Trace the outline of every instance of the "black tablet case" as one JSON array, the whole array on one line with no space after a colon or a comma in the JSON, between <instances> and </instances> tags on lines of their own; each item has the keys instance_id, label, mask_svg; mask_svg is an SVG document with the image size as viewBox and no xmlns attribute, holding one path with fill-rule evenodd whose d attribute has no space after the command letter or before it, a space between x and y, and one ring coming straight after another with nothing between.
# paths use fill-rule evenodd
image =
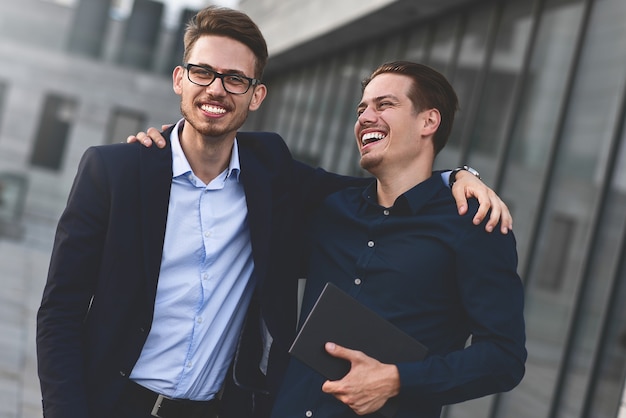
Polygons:
<instances>
[{"instance_id":1,"label":"black tablet case","mask_svg":"<svg viewBox=\"0 0 626 418\"><path fill-rule=\"evenodd\" d=\"M332 356L325 351L324 346L326 342L332 342L348 348L361 351L383 363L391 364L423 360L428 352L425 346L331 283L327 283L295 339L289 351L294 356L330 380L339 380L350 371L350 362ZM378 412L387 417L392 417L397 409L393 397Z\"/></svg>"}]
</instances>

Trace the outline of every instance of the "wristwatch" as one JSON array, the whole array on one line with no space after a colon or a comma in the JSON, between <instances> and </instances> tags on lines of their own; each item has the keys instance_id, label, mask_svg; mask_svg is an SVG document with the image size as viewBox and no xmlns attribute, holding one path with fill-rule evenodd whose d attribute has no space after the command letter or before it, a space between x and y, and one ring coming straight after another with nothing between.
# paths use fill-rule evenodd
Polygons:
<instances>
[{"instance_id":1,"label":"wristwatch","mask_svg":"<svg viewBox=\"0 0 626 418\"><path fill-rule=\"evenodd\" d=\"M479 179L481 179L479 172L475 169L467 165L463 165L462 167L458 167L453 170L450 174L449 179L449 187L452 188L452 187L456 181L456 176L459 171L463 170L467 171L475 176Z\"/></svg>"}]
</instances>

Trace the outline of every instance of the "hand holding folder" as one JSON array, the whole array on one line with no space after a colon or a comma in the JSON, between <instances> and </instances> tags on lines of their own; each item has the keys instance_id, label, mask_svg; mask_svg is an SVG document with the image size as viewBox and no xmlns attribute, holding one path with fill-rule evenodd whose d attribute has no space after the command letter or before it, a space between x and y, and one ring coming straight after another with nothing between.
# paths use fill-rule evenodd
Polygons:
<instances>
[{"instance_id":1,"label":"hand holding folder","mask_svg":"<svg viewBox=\"0 0 626 418\"><path fill-rule=\"evenodd\" d=\"M340 380L350 371L350 363L346 360L334 357L327 353L324 347L326 342L332 342L354 350L358 350L383 363L392 364L403 362L421 361L426 356L428 348L347 294L331 283L327 283L300 330L289 351L294 356L330 380ZM396 399L392 398L377 412L386 417L392 417L397 409Z\"/></svg>"}]
</instances>

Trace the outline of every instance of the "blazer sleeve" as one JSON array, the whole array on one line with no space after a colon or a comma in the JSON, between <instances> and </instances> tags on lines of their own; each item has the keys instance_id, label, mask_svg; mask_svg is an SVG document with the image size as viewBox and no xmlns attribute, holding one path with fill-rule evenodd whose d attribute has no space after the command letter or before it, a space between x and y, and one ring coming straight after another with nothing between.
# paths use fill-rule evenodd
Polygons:
<instances>
[{"instance_id":1,"label":"blazer sleeve","mask_svg":"<svg viewBox=\"0 0 626 418\"><path fill-rule=\"evenodd\" d=\"M64 211L58 224L46 283L37 317L37 330L36 335L38 370L43 399L44 414L47 418L88 417L84 375L84 354L81 348L81 330L90 306L100 265L105 238L110 196L105 168L95 148L89 148L82 158Z\"/></svg>"},{"instance_id":2,"label":"blazer sleeve","mask_svg":"<svg viewBox=\"0 0 626 418\"><path fill-rule=\"evenodd\" d=\"M311 205L315 207L321 203L325 197L335 192L348 187L362 187L374 181L372 177L360 177L346 176L329 172L319 167L315 168L296 160L293 160L293 171L297 180L299 192L299 199L306 205Z\"/></svg>"}]
</instances>

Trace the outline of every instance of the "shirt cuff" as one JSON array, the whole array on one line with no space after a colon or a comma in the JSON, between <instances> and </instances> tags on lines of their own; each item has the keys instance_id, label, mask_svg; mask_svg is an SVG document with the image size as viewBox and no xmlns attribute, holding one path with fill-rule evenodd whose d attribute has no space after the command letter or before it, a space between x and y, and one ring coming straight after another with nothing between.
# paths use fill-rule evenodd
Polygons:
<instances>
[{"instance_id":1,"label":"shirt cuff","mask_svg":"<svg viewBox=\"0 0 626 418\"><path fill-rule=\"evenodd\" d=\"M444 183L446 186L446 187L450 188L449 183L449 179L452 172L452 170L441 171L441 178Z\"/></svg>"}]
</instances>

